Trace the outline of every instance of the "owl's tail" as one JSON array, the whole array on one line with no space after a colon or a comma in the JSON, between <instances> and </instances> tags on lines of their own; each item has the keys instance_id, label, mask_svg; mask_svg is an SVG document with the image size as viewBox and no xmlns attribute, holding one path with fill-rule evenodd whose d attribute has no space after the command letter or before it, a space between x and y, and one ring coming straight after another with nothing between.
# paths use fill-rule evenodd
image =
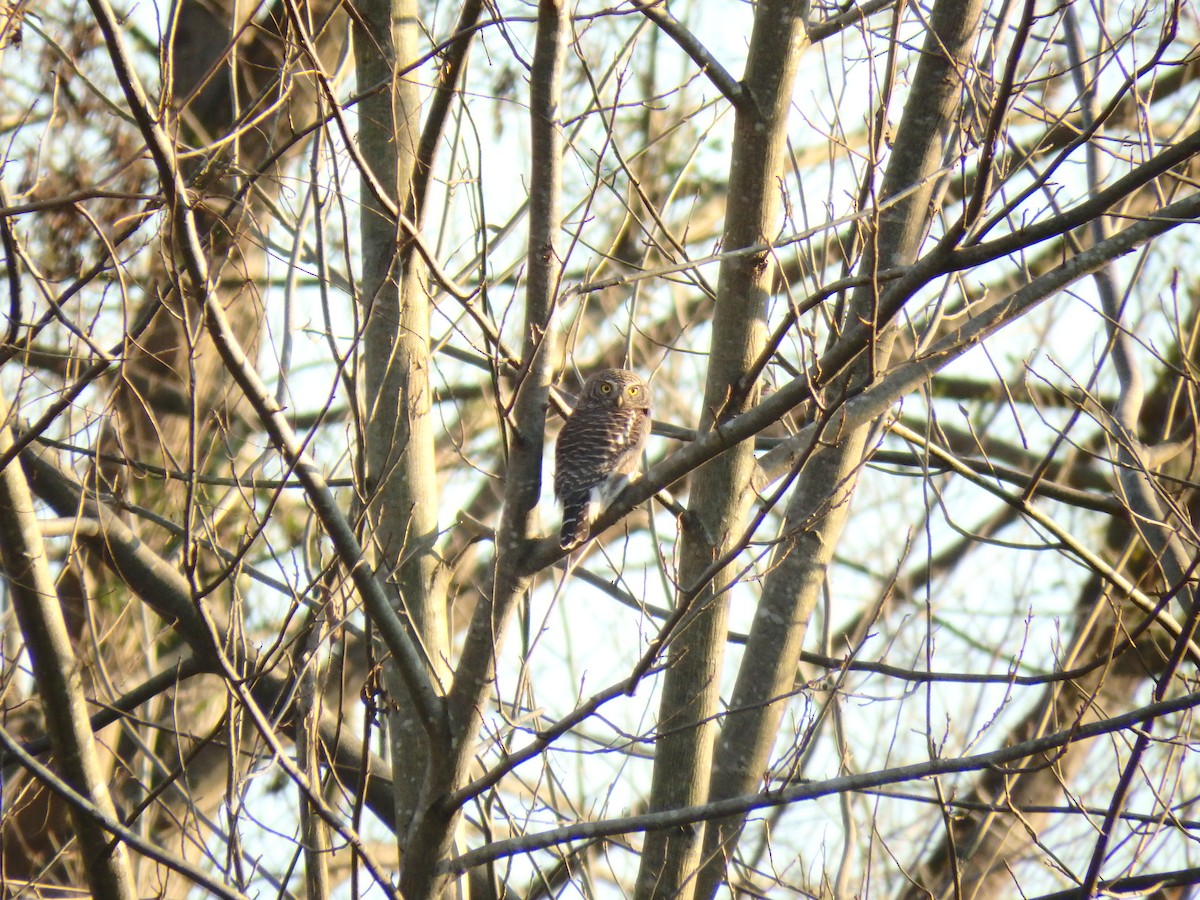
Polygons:
<instances>
[{"instance_id":1,"label":"owl's tail","mask_svg":"<svg viewBox=\"0 0 1200 900\"><path fill-rule=\"evenodd\" d=\"M562 550L569 551L577 547L586 541L590 535L589 504L589 498L585 495L580 501L573 500L564 502L564 508L562 526L560 532L559 545Z\"/></svg>"}]
</instances>

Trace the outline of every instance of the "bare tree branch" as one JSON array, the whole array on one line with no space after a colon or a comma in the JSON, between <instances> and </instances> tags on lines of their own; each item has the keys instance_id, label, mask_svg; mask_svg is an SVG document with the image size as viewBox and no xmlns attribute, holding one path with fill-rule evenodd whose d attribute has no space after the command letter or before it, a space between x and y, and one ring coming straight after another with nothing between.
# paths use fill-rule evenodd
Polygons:
<instances>
[{"instance_id":1,"label":"bare tree branch","mask_svg":"<svg viewBox=\"0 0 1200 900\"><path fill-rule=\"evenodd\" d=\"M66 785L79 796L89 798L91 809L109 823L117 818L88 718L79 667L70 642L27 483L20 465L8 465L0 471L0 558L29 655L55 757ZM135 894L128 852L123 842L110 842L101 823L78 806L72 806L73 818L86 861L86 877L94 895L119 900L132 900ZM8 450L12 443L9 407L0 401L0 453Z\"/></svg>"},{"instance_id":2,"label":"bare tree branch","mask_svg":"<svg viewBox=\"0 0 1200 900\"><path fill-rule=\"evenodd\" d=\"M401 669L420 716L422 725L433 740L442 740L446 726L442 704L429 681L422 658L375 579L350 526L315 463L239 346L224 312L208 290L208 271L185 186L174 162L174 152L167 135L151 115L148 102L130 62L114 15L106 0L88 0L101 28L127 101L151 151L165 195L181 236L182 261L192 290L200 294L206 325L231 375L238 382L280 452L295 469L383 637Z\"/></svg>"}]
</instances>

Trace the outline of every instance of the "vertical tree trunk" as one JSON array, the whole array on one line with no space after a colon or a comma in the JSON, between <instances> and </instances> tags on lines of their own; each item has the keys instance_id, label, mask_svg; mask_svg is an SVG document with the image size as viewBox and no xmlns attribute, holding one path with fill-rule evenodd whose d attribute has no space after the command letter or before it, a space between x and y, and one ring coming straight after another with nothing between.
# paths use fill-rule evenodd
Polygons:
<instances>
[{"instance_id":1,"label":"vertical tree trunk","mask_svg":"<svg viewBox=\"0 0 1200 900\"><path fill-rule=\"evenodd\" d=\"M853 491L871 424L843 434L833 428L816 439L792 490L777 546L764 585L712 767L711 799L719 800L754 792L761 782L793 684L804 636L848 515ZM852 295L842 327L859 322L873 322L876 338L845 376L825 393L834 405L864 388L887 363L895 332L878 315L879 283L872 276L881 270L912 261L929 226L929 200L936 186L935 172L944 162L946 140L957 120L982 1L941 0L936 4L882 187L876 227L868 236L859 272L868 280ZM745 819L741 815L709 825L704 848L704 866L696 895L706 898L715 896ZM898 202L893 198L916 185L916 189Z\"/></svg>"},{"instance_id":2,"label":"vertical tree trunk","mask_svg":"<svg viewBox=\"0 0 1200 900\"><path fill-rule=\"evenodd\" d=\"M656 811L701 804L706 800L726 632L730 563L742 545L746 515L753 493L749 486L754 467L753 441L745 441L698 470L692 478L706 489L694 492L683 525L677 602L692 607L669 650L658 721L650 809ZM777 184L794 76L803 45L807 3L796 0L763 0L756 9L741 103L736 113L723 247L727 252L770 242L778 231L779 192ZM765 344L767 304L774 267L767 251L724 259L720 269L701 431L709 430L753 405L759 395L757 386L742 383ZM691 897L699 864L703 826L691 826L649 833L646 838L635 890L636 897Z\"/></svg>"},{"instance_id":3,"label":"vertical tree trunk","mask_svg":"<svg viewBox=\"0 0 1200 900\"><path fill-rule=\"evenodd\" d=\"M377 578L390 587L397 608L425 651L431 676L439 683L449 670L445 599L434 576L438 509L432 421L431 363L429 344L429 300L419 256L400 253L408 237L399 225L397 213L411 208L420 132L420 96L416 80L399 72L418 56L419 22L416 0L370 0L356 4L360 16L354 34L357 81L363 92L383 84L384 90L367 93L359 106L358 146L369 172L362 173L360 230L362 243L360 298L364 317L363 388L359 401L364 424L361 499L365 507ZM399 832L412 817L425 779L430 750L393 667L386 666L388 689L400 707L388 716Z\"/></svg>"},{"instance_id":4,"label":"vertical tree trunk","mask_svg":"<svg viewBox=\"0 0 1200 900\"><path fill-rule=\"evenodd\" d=\"M461 812L449 796L464 784L473 761L476 741L496 671L497 657L515 608L533 581L526 557L536 537L551 366L547 337L563 270L560 247L563 152L562 117L562 80L567 47L569 10L564 0L539 0L536 39L530 76L530 224L526 255L527 270L520 374L511 403L511 415L503 426L508 436L503 506L497 531L493 576L474 612L464 640L448 701L454 745L432 766L418 815L409 831L407 846L408 861L401 879L401 888L407 898L433 897L445 893L450 879L436 864L449 856Z\"/></svg>"}]
</instances>

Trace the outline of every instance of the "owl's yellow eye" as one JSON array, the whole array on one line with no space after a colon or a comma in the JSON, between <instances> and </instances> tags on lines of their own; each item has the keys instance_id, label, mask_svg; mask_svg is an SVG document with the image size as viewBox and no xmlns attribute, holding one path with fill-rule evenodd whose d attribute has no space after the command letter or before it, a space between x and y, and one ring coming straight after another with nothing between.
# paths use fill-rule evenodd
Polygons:
<instances>
[{"instance_id":1,"label":"owl's yellow eye","mask_svg":"<svg viewBox=\"0 0 1200 900\"><path fill-rule=\"evenodd\" d=\"M640 391L640 387L635 385L628 388L628 393L632 396L636 396Z\"/></svg>"},{"instance_id":2,"label":"owl's yellow eye","mask_svg":"<svg viewBox=\"0 0 1200 900\"><path fill-rule=\"evenodd\" d=\"M601 392L606 394L612 392L612 385L608 383L601 383L600 388Z\"/></svg>"}]
</instances>

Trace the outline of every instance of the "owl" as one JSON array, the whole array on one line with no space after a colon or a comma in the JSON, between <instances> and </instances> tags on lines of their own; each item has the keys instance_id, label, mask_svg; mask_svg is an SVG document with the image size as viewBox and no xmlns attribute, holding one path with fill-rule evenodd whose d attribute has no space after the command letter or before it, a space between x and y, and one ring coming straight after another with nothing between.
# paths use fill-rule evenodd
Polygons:
<instances>
[{"instance_id":1,"label":"owl","mask_svg":"<svg viewBox=\"0 0 1200 900\"><path fill-rule=\"evenodd\" d=\"M557 438L554 483L555 494L564 507L559 546L564 550L572 550L588 539L592 520L601 505L611 499L624 485L639 466L641 453L651 428L650 391L646 382L634 372L621 369L605 369L595 373L585 381L579 400Z\"/></svg>"}]
</instances>

